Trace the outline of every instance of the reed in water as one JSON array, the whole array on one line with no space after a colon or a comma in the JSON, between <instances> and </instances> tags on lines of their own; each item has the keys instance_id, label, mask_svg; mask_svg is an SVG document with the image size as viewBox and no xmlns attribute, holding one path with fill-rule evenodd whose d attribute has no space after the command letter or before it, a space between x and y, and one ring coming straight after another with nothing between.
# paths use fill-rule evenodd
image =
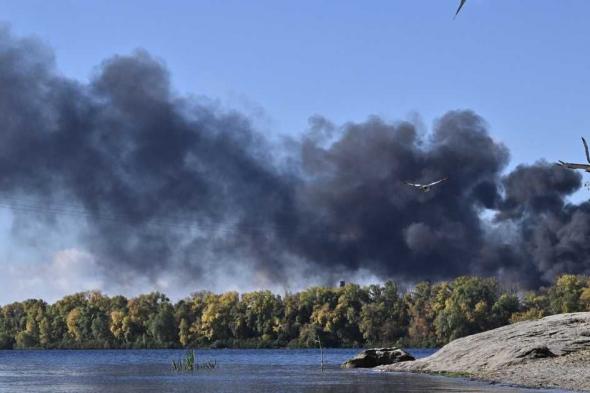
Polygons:
<instances>
[{"instance_id":1,"label":"reed in water","mask_svg":"<svg viewBox=\"0 0 590 393\"><path fill-rule=\"evenodd\" d=\"M172 360L172 367L173 371L180 372L192 372L201 369L211 369L216 368L217 364L215 360L213 361L207 361L200 364L197 360L196 354L194 350L190 350L185 353L184 359L179 359L178 361Z\"/></svg>"}]
</instances>

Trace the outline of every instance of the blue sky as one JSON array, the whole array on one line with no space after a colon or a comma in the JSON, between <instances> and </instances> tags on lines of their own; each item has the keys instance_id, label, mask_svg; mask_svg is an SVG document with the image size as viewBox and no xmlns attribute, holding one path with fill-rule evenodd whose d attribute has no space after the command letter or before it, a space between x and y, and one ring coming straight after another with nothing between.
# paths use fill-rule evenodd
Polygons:
<instances>
[{"instance_id":1,"label":"blue sky","mask_svg":"<svg viewBox=\"0 0 590 393\"><path fill-rule=\"evenodd\" d=\"M346 0L152 1L142 0L114 1L0 0L0 23L8 25L17 36L36 36L55 51L57 67L66 76L85 81L103 60L115 54L127 54L140 47L161 59L167 66L178 93L209 97L227 108L236 108L254 117L259 128L270 134L297 134L306 128L309 116L320 114L335 122L361 121L374 114L392 121L420 117L427 128L449 109L473 109L488 121L493 137L505 143L513 153L511 167L520 163L532 163L539 159L584 161L580 135L590 136L589 96L590 88L590 22L590 0L469 0L459 17L452 19L459 0ZM35 272L35 267L17 268L1 285L11 285L10 278L29 274L32 278L0 296L0 303L31 295L53 299L67 293L96 286L92 258L62 239L50 270L64 271L64 278L51 288L42 287L44 270ZM1 258L8 261L21 254L18 243L2 251ZM4 234L10 232L8 212L0 212L0 226ZM587 199L586 190L580 191L575 199Z\"/></svg>"},{"instance_id":2,"label":"blue sky","mask_svg":"<svg viewBox=\"0 0 590 393\"><path fill-rule=\"evenodd\" d=\"M296 1L256 0L246 1L0 1L0 20L8 23L16 34L37 36L55 50L58 67L67 75L84 81L102 60L116 53L128 53L137 48L144 48L164 61L169 68L178 92L209 96L226 106L241 109L257 117L261 127L269 132L298 133L306 127L308 116L321 114L336 122L359 121L374 113L390 120L407 119L419 114L428 128L435 119L449 109L471 108L488 120L493 136L506 143L512 151L512 164L540 159L583 159L579 136L590 135L590 120L587 107L590 88L590 53L588 49L590 2L583 0L469 0L458 19L452 19L458 0Z\"/></svg>"}]
</instances>

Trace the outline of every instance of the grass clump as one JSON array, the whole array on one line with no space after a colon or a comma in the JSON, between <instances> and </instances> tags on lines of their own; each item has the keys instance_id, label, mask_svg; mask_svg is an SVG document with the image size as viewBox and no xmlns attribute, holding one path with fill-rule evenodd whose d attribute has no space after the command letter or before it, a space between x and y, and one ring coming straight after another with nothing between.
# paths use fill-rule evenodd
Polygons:
<instances>
[{"instance_id":1,"label":"grass clump","mask_svg":"<svg viewBox=\"0 0 590 393\"><path fill-rule=\"evenodd\" d=\"M200 363L197 360L196 354L194 350L188 350L183 359L179 359L178 361L172 360L172 370L178 372L191 372L196 371L200 369L214 369L217 365L216 361L208 361Z\"/></svg>"}]
</instances>

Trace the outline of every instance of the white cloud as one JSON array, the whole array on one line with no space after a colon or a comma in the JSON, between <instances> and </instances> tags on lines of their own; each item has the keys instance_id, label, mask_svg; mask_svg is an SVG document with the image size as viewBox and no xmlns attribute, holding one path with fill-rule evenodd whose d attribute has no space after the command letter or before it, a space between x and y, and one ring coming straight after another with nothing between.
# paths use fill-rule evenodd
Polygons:
<instances>
[{"instance_id":1,"label":"white cloud","mask_svg":"<svg viewBox=\"0 0 590 393\"><path fill-rule=\"evenodd\" d=\"M219 292L234 290L242 293L255 290L268 289L276 293L294 292L316 285L336 285L340 279L365 285L382 282L368 270L362 269L354 273L348 273L343 269L334 269L330 275L318 274L317 268L300 260L294 260L284 274L289 277L290 285L285 285L279 280L262 272L254 265L246 263L231 266L223 264L209 266L202 276L195 275L194 280L186 276L179 277L172 273L163 272L153 281L145 277L128 273L117 282L110 281L103 273L102 267L95 256L81 248L65 248L53 253L48 263L18 263L10 264L2 263L4 274L0 274L0 305L32 298L40 298L51 304L67 295L83 291L98 290L110 296L119 295L130 297L153 291L160 291L170 297L173 302L200 290L208 290Z\"/></svg>"},{"instance_id":2,"label":"white cloud","mask_svg":"<svg viewBox=\"0 0 590 393\"><path fill-rule=\"evenodd\" d=\"M4 273L0 278L0 304L31 298L41 298L49 302L53 302L65 295L81 291L96 290L104 290L105 286L97 264L94 257L81 249L71 248L58 251L53 256L50 263L45 264L35 263L21 263L8 266Z\"/></svg>"}]
</instances>

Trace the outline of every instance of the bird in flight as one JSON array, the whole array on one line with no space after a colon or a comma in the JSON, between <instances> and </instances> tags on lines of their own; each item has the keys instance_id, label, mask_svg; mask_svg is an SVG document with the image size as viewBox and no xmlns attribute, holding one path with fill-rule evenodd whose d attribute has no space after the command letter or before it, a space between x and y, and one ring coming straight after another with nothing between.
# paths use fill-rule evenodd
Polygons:
<instances>
[{"instance_id":1,"label":"bird in flight","mask_svg":"<svg viewBox=\"0 0 590 393\"><path fill-rule=\"evenodd\" d=\"M460 3L460 4L456 12L455 17L457 16L466 2L466 0L461 0Z\"/></svg>"},{"instance_id":2,"label":"bird in flight","mask_svg":"<svg viewBox=\"0 0 590 393\"><path fill-rule=\"evenodd\" d=\"M429 192L433 186L434 186L448 179L449 178L445 177L427 184L419 184L407 182L404 182L408 185L418 189L419 190L423 192Z\"/></svg>"},{"instance_id":3,"label":"bird in flight","mask_svg":"<svg viewBox=\"0 0 590 393\"><path fill-rule=\"evenodd\" d=\"M562 161L558 161L557 165L570 169L581 169L587 172L590 172L590 156L587 143L585 139L582 136L582 141L584 146L586 157L588 164L584 164L572 163Z\"/></svg>"}]
</instances>

